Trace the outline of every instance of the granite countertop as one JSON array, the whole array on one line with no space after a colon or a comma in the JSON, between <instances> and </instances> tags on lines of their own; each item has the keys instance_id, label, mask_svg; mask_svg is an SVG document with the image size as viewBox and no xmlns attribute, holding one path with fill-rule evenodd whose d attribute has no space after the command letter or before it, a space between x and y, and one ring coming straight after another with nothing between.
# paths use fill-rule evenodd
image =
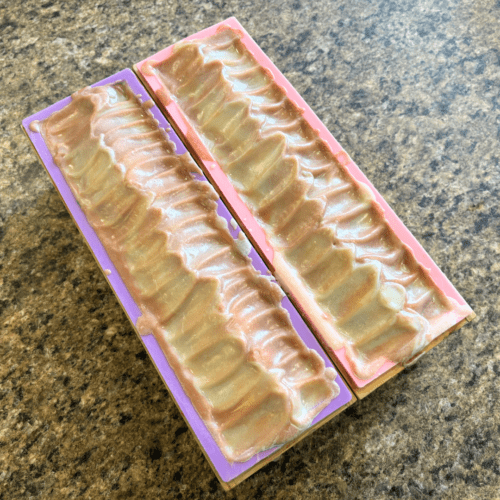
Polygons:
<instances>
[{"instance_id":1,"label":"granite countertop","mask_svg":"<svg viewBox=\"0 0 500 500\"><path fill-rule=\"evenodd\" d=\"M238 0L197 2L125 1L117 2L7 2L0 6L1 89L0 186L0 499L41 498L191 498L334 499L429 498L492 499L500 496L500 347L494 337L499 324L500 230L498 206L500 183L500 37L498 29L500 4L497 0L304 1ZM303 96L395 210L479 316L412 366L313 434L227 494L223 492L202 453L188 429L21 130L20 120L81 88L142 60L165 46L234 14Z\"/></svg>"}]
</instances>

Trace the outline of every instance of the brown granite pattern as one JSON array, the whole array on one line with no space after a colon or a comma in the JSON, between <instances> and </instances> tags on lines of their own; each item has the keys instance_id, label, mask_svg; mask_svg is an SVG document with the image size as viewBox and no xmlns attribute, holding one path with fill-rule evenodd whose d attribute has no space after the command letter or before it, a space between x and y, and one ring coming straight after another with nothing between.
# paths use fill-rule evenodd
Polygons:
<instances>
[{"instance_id":1,"label":"brown granite pattern","mask_svg":"<svg viewBox=\"0 0 500 500\"><path fill-rule=\"evenodd\" d=\"M496 336L500 315L498 284L500 276L499 173L500 66L499 33L500 3L496 0L346 1L272 1L144 2L11 2L0 5L1 107L0 169L0 499L39 498L152 498L375 499L384 498L497 499L500 488L500 348ZM189 432L18 126L21 119L80 88L133 64L167 45L231 15L235 15L302 94L458 288L479 316L411 367L283 455L227 495L223 493L202 454Z\"/></svg>"}]
</instances>

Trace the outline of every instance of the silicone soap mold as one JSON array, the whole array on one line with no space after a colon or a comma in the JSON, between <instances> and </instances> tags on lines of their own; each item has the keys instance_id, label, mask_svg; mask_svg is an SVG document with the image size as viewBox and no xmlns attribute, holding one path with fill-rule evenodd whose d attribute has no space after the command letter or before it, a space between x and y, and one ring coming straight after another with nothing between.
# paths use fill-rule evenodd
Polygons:
<instances>
[{"instance_id":1,"label":"silicone soap mold","mask_svg":"<svg viewBox=\"0 0 500 500\"><path fill-rule=\"evenodd\" d=\"M235 19L231 18L171 46L136 65L136 70L149 87L186 144L226 201L282 285L314 330L358 396L363 397L473 316L472 310L300 96Z\"/></svg>"},{"instance_id":2,"label":"silicone soap mold","mask_svg":"<svg viewBox=\"0 0 500 500\"><path fill-rule=\"evenodd\" d=\"M154 363L223 485L230 488L347 406L352 400L352 395L297 312L268 274L264 263L240 231L231 215L131 71L124 70L24 120L23 125L55 185L144 344Z\"/></svg>"}]
</instances>

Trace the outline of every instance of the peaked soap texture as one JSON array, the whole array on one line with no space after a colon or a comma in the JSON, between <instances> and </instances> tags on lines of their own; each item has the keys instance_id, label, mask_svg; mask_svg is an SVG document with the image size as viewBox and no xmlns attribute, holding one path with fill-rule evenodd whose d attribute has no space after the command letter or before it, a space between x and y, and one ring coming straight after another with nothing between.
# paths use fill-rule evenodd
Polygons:
<instances>
[{"instance_id":1,"label":"peaked soap texture","mask_svg":"<svg viewBox=\"0 0 500 500\"><path fill-rule=\"evenodd\" d=\"M388 225L368 186L354 180L302 115L303 111L287 97L285 90L276 84L271 73L259 64L241 40L241 32L222 26L215 35L202 39L179 42L165 60L147 62L145 68L163 82L163 101L170 99L180 108L198 137L188 139L195 141L200 139L228 177L238 193L262 226L275 251L273 263L280 279L286 274L298 287L289 290L297 299L329 348L333 350L344 349L349 369L358 378L368 380L388 361L398 363L411 358L435 338L457 323L469 309L445 296L415 259L410 249L401 242Z\"/></svg>"},{"instance_id":2,"label":"peaked soap texture","mask_svg":"<svg viewBox=\"0 0 500 500\"><path fill-rule=\"evenodd\" d=\"M188 154L177 155L173 144L147 109L124 82L86 89L73 94L71 103L42 122L40 129L52 155L142 313L136 325L142 334L154 334L184 389L228 460L245 461L257 452L287 441L298 435L339 392L335 370L326 366L318 353L307 348L293 328L287 312L281 305L282 291L254 269L249 258L240 252L223 219L217 215L217 195L208 183L200 178L199 171Z\"/></svg>"}]
</instances>

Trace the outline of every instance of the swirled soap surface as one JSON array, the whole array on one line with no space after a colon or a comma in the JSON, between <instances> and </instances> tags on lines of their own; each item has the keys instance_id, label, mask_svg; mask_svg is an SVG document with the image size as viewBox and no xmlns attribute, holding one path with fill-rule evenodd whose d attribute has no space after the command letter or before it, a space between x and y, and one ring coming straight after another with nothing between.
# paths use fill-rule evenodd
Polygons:
<instances>
[{"instance_id":1,"label":"swirled soap surface","mask_svg":"<svg viewBox=\"0 0 500 500\"><path fill-rule=\"evenodd\" d=\"M71 103L39 124L40 130L55 161L142 313L136 325L141 334L154 334L182 386L228 460L244 461L260 451L292 439L309 426L314 418L339 392L334 369L327 368L317 352L307 348L292 326L287 312L280 304L282 293L278 287L259 274L231 236L217 212L217 194L206 181L199 179L199 171L188 154L177 155L173 144L147 109L124 83L82 89L73 95Z\"/></svg>"},{"instance_id":2,"label":"swirled soap surface","mask_svg":"<svg viewBox=\"0 0 500 500\"><path fill-rule=\"evenodd\" d=\"M147 69L161 81L163 96L174 101L182 111L199 138L223 170L242 199L263 228L274 249L276 271L293 278L301 289L289 289L297 298L331 350L343 349L352 374L363 380L371 379L386 362L399 363L412 357L439 335L456 324L462 311L455 301L444 294L390 227L368 186L354 180L303 116L303 111L288 97L285 89L277 85L270 71L259 63L241 40L241 32L222 25L213 36L180 42L164 60L147 62Z\"/></svg>"}]
</instances>

